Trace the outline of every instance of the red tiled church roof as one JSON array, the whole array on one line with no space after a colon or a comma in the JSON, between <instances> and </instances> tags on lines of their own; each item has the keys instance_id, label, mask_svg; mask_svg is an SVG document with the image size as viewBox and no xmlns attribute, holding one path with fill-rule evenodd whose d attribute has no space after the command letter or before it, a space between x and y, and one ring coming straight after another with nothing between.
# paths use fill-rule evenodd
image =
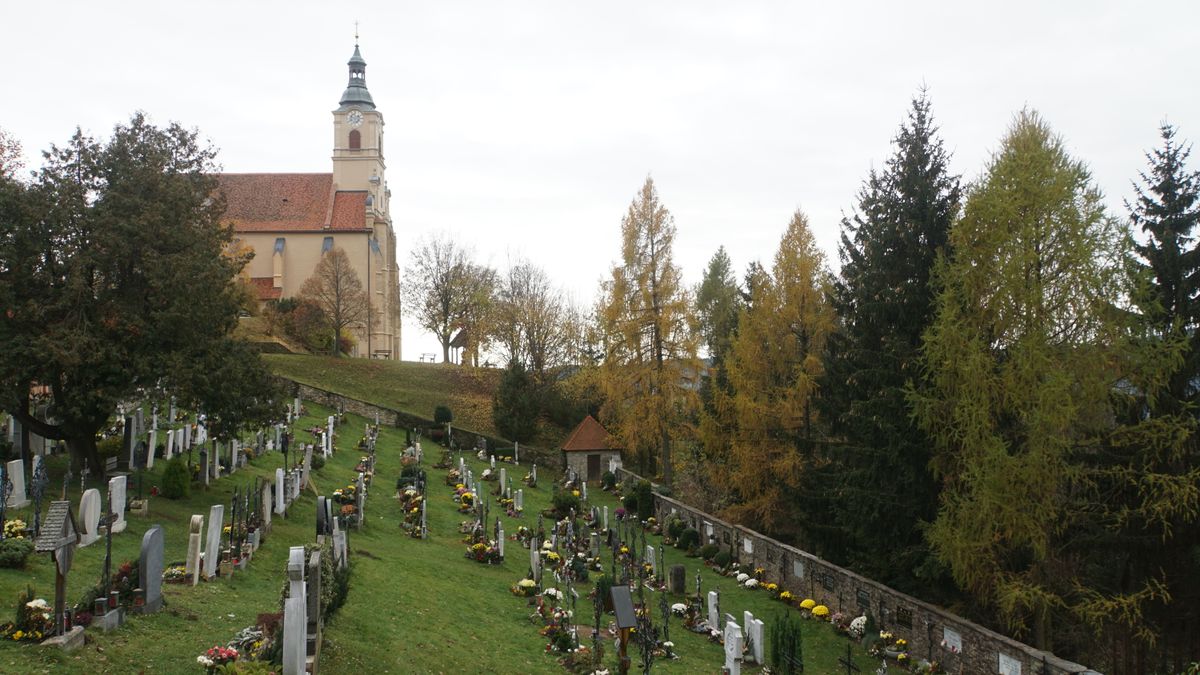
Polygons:
<instances>
[{"instance_id":1,"label":"red tiled church roof","mask_svg":"<svg viewBox=\"0 0 1200 675\"><path fill-rule=\"evenodd\" d=\"M219 187L227 202L225 220L232 223L237 232L256 232L321 231L328 225L331 230L362 230L366 228L365 209L366 192L334 192L331 173L298 174L281 173L247 174L239 173L218 174Z\"/></svg>"},{"instance_id":2,"label":"red tiled church roof","mask_svg":"<svg viewBox=\"0 0 1200 675\"><path fill-rule=\"evenodd\" d=\"M561 448L565 452L597 451L616 450L609 445L609 435L602 425L589 414L575 429Z\"/></svg>"},{"instance_id":3,"label":"red tiled church roof","mask_svg":"<svg viewBox=\"0 0 1200 675\"><path fill-rule=\"evenodd\" d=\"M268 300L279 299L282 295L282 289L274 286L274 281L272 277L258 277L250 279L259 300Z\"/></svg>"}]
</instances>

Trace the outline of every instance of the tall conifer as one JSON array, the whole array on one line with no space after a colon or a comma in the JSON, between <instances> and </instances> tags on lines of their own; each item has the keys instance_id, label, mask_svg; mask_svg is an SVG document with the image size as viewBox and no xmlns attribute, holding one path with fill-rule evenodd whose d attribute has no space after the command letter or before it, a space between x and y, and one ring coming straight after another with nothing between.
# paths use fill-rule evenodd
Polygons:
<instances>
[{"instance_id":1,"label":"tall conifer","mask_svg":"<svg viewBox=\"0 0 1200 675\"><path fill-rule=\"evenodd\" d=\"M857 212L843 220L840 246L841 272L834 286L833 301L842 329L830 339L822 395L823 407L841 444L834 452L830 479L837 482L836 498L829 504L840 527L812 533L825 552L887 583L912 592L914 574L928 558L920 523L933 519L936 510L937 486L929 470L929 441L912 421L904 392L905 384L918 376L917 363L922 334L932 320L934 297L929 276L939 253L945 249L949 228L958 211L961 193L959 180L948 168L949 156L937 135L928 96L923 92L916 98L894 141L895 150L882 172L871 171L860 192Z\"/></svg>"}]
</instances>

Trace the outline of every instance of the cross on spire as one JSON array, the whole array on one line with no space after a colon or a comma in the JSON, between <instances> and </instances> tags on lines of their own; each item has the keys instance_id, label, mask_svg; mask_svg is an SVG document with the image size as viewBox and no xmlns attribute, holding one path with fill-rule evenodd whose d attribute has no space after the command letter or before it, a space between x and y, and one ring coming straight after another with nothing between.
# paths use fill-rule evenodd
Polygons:
<instances>
[{"instance_id":1,"label":"cross on spire","mask_svg":"<svg viewBox=\"0 0 1200 675\"><path fill-rule=\"evenodd\" d=\"M355 23L355 32L354 34L356 47L359 41L359 21L355 19L354 25Z\"/></svg>"}]
</instances>

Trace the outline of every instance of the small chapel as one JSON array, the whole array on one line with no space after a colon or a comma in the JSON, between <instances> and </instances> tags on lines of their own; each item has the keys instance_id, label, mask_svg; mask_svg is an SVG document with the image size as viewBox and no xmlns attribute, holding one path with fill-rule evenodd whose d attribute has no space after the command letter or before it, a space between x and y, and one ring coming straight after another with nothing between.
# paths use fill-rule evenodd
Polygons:
<instances>
[{"instance_id":1,"label":"small chapel","mask_svg":"<svg viewBox=\"0 0 1200 675\"><path fill-rule=\"evenodd\" d=\"M366 63L357 44L348 63L349 81L333 113L332 173L222 173L218 182L227 202L226 221L233 224L236 238L256 254L245 270L261 303L296 296L324 255L336 247L345 251L376 312L370 323L355 330L351 356L397 360L401 357L401 319L395 233L389 213L390 191L385 176L383 115L376 108L365 81Z\"/></svg>"}]
</instances>

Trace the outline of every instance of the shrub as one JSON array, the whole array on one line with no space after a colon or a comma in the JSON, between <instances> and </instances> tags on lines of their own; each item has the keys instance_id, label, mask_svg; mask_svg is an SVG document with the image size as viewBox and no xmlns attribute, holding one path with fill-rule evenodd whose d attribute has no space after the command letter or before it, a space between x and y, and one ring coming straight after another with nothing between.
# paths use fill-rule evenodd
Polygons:
<instances>
[{"instance_id":1,"label":"shrub","mask_svg":"<svg viewBox=\"0 0 1200 675\"><path fill-rule=\"evenodd\" d=\"M675 547L680 549L687 550L698 545L699 539L699 532L692 528L686 528L680 535L675 544Z\"/></svg>"},{"instance_id":2,"label":"shrub","mask_svg":"<svg viewBox=\"0 0 1200 675\"><path fill-rule=\"evenodd\" d=\"M596 601L601 603L605 611L612 611L612 607L611 590L613 586L613 579L603 572L596 577L595 584Z\"/></svg>"},{"instance_id":3,"label":"shrub","mask_svg":"<svg viewBox=\"0 0 1200 675\"><path fill-rule=\"evenodd\" d=\"M96 444L98 457L102 460L113 457L119 456L123 443L123 438L119 436L114 436L97 442Z\"/></svg>"},{"instance_id":4,"label":"shrub","mask_svg":"<svg viewBox=\"0 0 1200 675\"><path fill-rule=\"evenodd\" d=\"M713 564L717 567L722 569L726 568L731 564L732 556L729 551L722 550L715 554L712 559Z\"/></svg>"},{"instance_id":5,"label":"shrub","mask_svg":"<svg viewBox=\"0 0 1200 675\"><path fill-rule=\"evenodd\" d=\"M699 555L703 560L708 561L712 560L720 550L716 544L707 544L699 548Z\"/></svg>"},{"instance_id":6,"label":"shrub","mask_svg":"<svg viewBox=\"0 0 1200 675\"><path fill-rule=\"evenodd\" d=\"M24 567L29 556L33 552L34 546L31 540L27 538L7 538L0 541L0 567L7 568L19 569Z\"/></svg>"},{"instance_id":7,"label":"shrub","mask_svg":"<svg viewBox=\"0 0 1200 675\"><path fill-rule=\"evenodd\" d=\"M185 498L189 495L190 477L186 463L181 456L176 456L168 462L162 476L162 496L174 500Z\"/></svg>"},{"instance_id":8,"label":"shrub","mask_svg":"<svg viewBox=\"0 0 1200 675\"><path fill-rule=\"evenodd\" d=\"M612 471L605 471L601 478L601 487L606 490L610 490L615 486L617 481L616 476Z\"/></svg>"},{"instance_id":9,"label":"shrub","mask_svg":"<svg viewBox=\"0 0 1200 675\"><path fill-rule=\"evenodd\" d=\"M638 497L636 493L630 493L623 497L622 504L628 513L633 513L637 512L638 504Z\"/></svg>"},{"instance_id":10,"label":"shrub","mask_svg":"<svg viewBox=\"0 0 1200 675\"><path fill-rule=\"evenodd\" d=\"M667 524L667 534L673 539L678 539L686 527L685 521L677 517L672 517Z\"/></svg>"},{"instance_id":11,"label":"shrub","mask_svg":"<svg viewBox=\"0 0 1200 675\"><path fill-rule=\"evenodd\" d=\"M314 454L311 460L311 469L314 471L322 469L325 465L326 461L323 455L319 454Z\"/></svg>"},{"instance_id":12,"label":"shrub","mask_svg":"<svg viewBox=\"0 0 1200 675\"><path fill-rule=\"evenodd\" d=\"M640 480L637 485L635 491L637 498L637 505L639 520L645 521L654 515L654 497L651 484L648 480Z\"/></svg>"},{"instance_id":13,"label":"shrub","mask_svg":"<svg viewBox=\"0 0 1200 675\"><path fill-rule=\"evenodd\" d=\"M571 492L566 490L559 490L552 498L552 504L558 518L568 517L572 508L579 514L580 509L580 498L576 496Z\"/></svg>"},{"instance_id":14,"label":"shrub","mask_svg":"<svg viewBox=\"0 0 1200 675\"><path fill-rule=\"evenodd\" d=\"M435 408L434 415L434 423L437 425L442 426L453 421L453 415L451 410L448 406L440 405Z\"/></svg>"}]
</instances>

